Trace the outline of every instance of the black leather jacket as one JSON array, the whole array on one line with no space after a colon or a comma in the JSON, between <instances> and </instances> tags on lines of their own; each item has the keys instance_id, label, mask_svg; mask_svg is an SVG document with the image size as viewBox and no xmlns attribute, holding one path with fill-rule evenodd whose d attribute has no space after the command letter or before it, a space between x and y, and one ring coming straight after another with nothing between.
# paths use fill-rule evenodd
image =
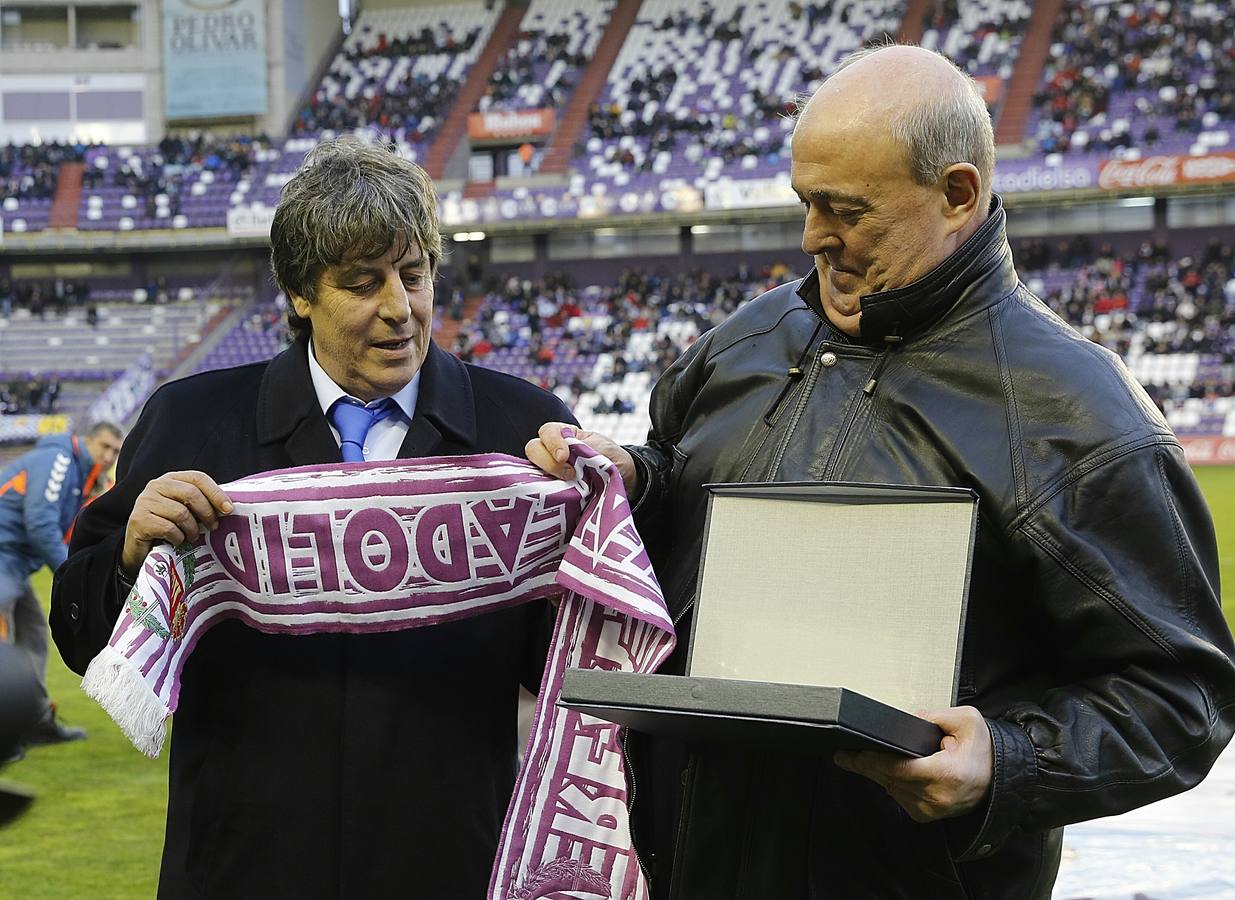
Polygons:
<instances>
[{"instance_id":1,"label":"black leather jacket","mask_svg":"<svg viewBox=\"0 0 1235 900\"><path fill-rule=\"evenodd\" d=\"M706 499L703 483L808 480L965 486L981 497L958 701L980 708L990 724L994 751L993 785L984 807L966 817L925 825L915 823L875 784L818 759L798 759L779 752L684 748L632 734L629 747L635 836L657 900L726 900L730 898L1049 898L1066 824L1123 811L1197 785L1232 734L1235 717L1235 648L1220 609L1217 550L1210 515L1173 433L1115 355L1077 335L1017 281L998 197L980 230L935 270L908 287L864 298L860 340L838 333L820 316L817 276L767 292L701 338L661 379L653 392L650 443L634 448L642 481L635 511L640 530L658 558L658 571L682 641L666 670L680 672L686 654ZM820 547L821 554L860 553L860 547Z\"/></svg>"}]
</instances>

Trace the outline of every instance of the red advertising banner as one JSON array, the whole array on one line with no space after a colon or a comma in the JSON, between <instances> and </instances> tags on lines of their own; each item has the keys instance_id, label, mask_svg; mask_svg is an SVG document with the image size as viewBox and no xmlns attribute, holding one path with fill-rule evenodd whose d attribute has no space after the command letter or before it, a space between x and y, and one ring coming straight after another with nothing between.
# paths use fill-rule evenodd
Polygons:
<instances>
[{"instance_id":1,"label":"red advertising banner","mask_svg":"<svg viewBox=\"0 0 1235 900\"><path fill-rule=\"evenodd\" d=\"M553 132L556 120L556 112L548 108L511 111L498 111L469 114L468 133L471 140L490 141L507 139L515 140L533 137L546 136Z\"/></svg>"},{"instance_id":2,"label":"red advertising banner","mask_svg":"<svg viewBox=\"0 0 1235 900\"><path fill-rule=\"evenodd\" d=\"M1207 437L1180 437L1179 439L1189 463L1194 466L1201 465L1235 465L1235 437L1205 436Z\"/></svg>"},{"instance_id":3,"label":"red advertising banner","mask_svg":"<svg viewBox=\"0 0 1235 900\"><path fill-rule=\"evenodd\" d=\"M1100 166L1098 182L1101 188L1111 190L1154 187L1198 183L1235 181L1235 152L1227 151L1198 156L1167 155L1146 157L1138 160L1107 160Z\"/></svg>"}]
</instances>

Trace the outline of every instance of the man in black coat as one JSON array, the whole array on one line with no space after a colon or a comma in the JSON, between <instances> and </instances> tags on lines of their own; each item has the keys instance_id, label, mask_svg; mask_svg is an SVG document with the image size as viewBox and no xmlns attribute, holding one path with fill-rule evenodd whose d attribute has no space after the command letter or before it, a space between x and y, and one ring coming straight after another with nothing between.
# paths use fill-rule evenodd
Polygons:
<instances>
[{"instance_id":1,"label":"man in black coat","mask_svg":"<svg viewBox=\"0 0 1235 900\"><path fill-rule=\"evenodd\" d=\"M626 775L638 787L631 830L655 900L802 900L825 897L849 900L1050 900L1066 825L1127 810L1197 785L1235 731L1235 643L1223 618L1218 593L1218 553L1210 516L1177 439L1117 358L1069 329L1019 282L1007 241L1003 203L991 193L995 148L989 115L975 84L947 60L920 47L888 46L853 54L813 95L800 113L792 140L791 182L804 207L803 250L815 259L811 276L766 292L699 339L660 379L652 392L648 443L623 448L599 434L577 433L621 470L680 641L660 671L681 674L689 654L710 483L806 481L965 487L980 498L954 707L919 711L945 731L938 752L916 760L868 750L812 760L771 743L749 751L630 735ZM547 424L527 452L544 470L561 474L566 458L559 425ZM818 543L819 556L839 564L885 565L857 542ZM824 603L834 587L825 580L801 584L801 603Z\"/></svg>"},{"instance_id":2,"label":"man in black coat","mask_svg":"<svg viewBox=\"0 0 1235 900\"><path fill-rule=\"evenodd\" d=\"M548 639L549 610L540 602L444 625L385 634L267 635L232 621L211 629L186 662L171 747L168 812L159 895L166 898L483 897L517 765L516 729L518 684L538 688ZM133 578L153 544L193 539L231 509L221 483L262 471L355 458L384 459L499 452L517 454L542 422L570 415L558 399L515 377L463 364L431 342L433 281L442 252L433 187L422 170L386 151L345 138L320 145L285 189L272 228L272 263L286 296L295 343L271 361L198 375L166 385L152 397L124 447L115 488L86 510L53 588L52 631L68 666L81 673L108 639ZM349 404L394 410L343 452L336 409Z\"/></svg>"}]
</instances>

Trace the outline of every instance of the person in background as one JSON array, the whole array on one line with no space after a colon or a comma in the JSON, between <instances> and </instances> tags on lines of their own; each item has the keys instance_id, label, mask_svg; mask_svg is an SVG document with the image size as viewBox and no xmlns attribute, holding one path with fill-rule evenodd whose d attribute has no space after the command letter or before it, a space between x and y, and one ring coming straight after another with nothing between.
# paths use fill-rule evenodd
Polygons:
<instances>
[{"instance_id":1,"label":"person in background","mask_svg":"<svg viewBox=\"0 0 1235 900\"><path fill-rule=\"evenodd\" d=\"M45 684L49 645L47 620L33 589L29 576L45 565L54 571L67 557L66 543L75 518L93 491L100 476L115 464L123 441L123 431L115 424L99 421L84 434L50 435L0 470L0 641L13 644L26 655L35 674L40 698L39 716L34 726L23 735L17 747L9 751L10 760L23 754L22 746L80 740L86 737L85 730L66 726L59 720Z\"/></svg>"}]
</instances>

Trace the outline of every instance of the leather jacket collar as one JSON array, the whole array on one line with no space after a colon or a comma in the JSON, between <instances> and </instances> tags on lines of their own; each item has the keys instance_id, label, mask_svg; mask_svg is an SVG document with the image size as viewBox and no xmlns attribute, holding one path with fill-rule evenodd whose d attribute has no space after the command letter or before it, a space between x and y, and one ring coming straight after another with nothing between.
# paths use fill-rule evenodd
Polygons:
<instances>
[{"instance_id":1,"label":"leather jacket collar","mask_svg":"<svg viewBox=\"0 0 1235 900\"><path fill-rule=\"evenodd\" d=\"M906 286L869 295L861 299L860 341L864 343L884 342L888 339L907 339L921 333L962 302L967 309L974 310L993 304L1015 286L1016 277L1006 236L1006 214L1000 196L992 195L991 207L987 219L970 238L950 256L921 278ZM818 272L813 270L799 287L798 293L817 313L821 312Z\"/></svg>"}]
</instances>

